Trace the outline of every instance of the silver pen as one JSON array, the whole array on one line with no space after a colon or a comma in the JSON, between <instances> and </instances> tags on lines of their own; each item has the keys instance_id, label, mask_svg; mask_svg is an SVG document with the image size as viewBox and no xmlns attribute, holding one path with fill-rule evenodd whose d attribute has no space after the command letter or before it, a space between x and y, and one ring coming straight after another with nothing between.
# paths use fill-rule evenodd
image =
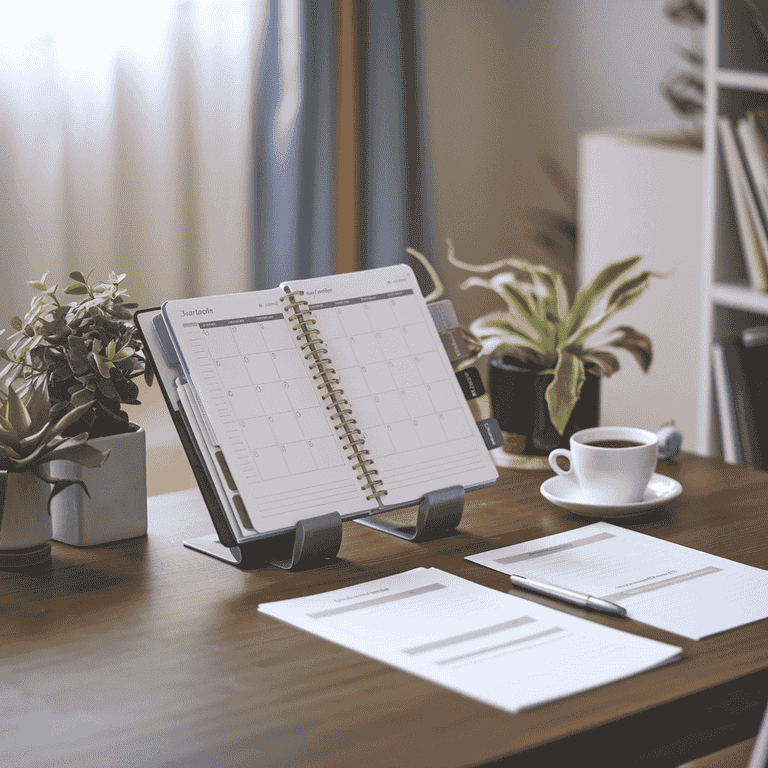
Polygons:
<instances>
[{"instance_id":1,"label":"silver pen","mask_svg":"<svg viewBox=\"0 0 768 768\"><path fill-rule=\"evenodd\" d=\"M561 600L574 605L606 614L625 617L627 613L626 609L619 605L600 598L581 593L565 588L535 581L520 575L511 575L510 579L514 586L555 599Z\"/></svg>"}]
</instances>

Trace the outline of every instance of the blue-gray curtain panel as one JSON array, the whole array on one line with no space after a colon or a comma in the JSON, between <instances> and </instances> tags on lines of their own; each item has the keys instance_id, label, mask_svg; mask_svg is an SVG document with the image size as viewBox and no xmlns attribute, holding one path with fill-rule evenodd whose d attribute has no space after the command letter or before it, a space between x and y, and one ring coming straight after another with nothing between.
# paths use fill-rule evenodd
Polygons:
<instances>
[{"instance_id":1,"label":"blue-gray curtain panel","mask_svg":"<svg viewBox=\"0 0 768 768\"><path fill-rule=\"evenodd\" d=\"M271 287L284 280L328 274L335 272L335 137L336 73L339 33L338 3L327 0L269 0L270 18L256 90L254 129L254 287ZM407 245L432 254L428 185L426 181L419 49L421 45L420 4L403 0L359 0L356 4L359 175L357 182L359 269L405 262Z\"/></svg>"}]
</instances>

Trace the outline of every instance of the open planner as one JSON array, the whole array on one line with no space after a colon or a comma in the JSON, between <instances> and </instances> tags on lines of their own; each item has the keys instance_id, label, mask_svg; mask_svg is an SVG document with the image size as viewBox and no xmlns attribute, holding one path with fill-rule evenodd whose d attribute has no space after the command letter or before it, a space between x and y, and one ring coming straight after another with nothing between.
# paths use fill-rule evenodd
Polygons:
<instances>
[{"instance_id":1,"label":"open planner","mask_svg":"<svg viewBox=\"0 0 768 768\"><path fill-rule=\"evenodd\" d=\"M285 283L272 289L235 294L166 301L160 309L142 311L136 315L169 406L190 458L207 479L209 508L223 543L240 543L289 531L301 521L336 512L345 520L414 505L428 492L459 484L467 490L492 485L498 476L410 267L397 266Z\"/></svg>"}]
</instances>

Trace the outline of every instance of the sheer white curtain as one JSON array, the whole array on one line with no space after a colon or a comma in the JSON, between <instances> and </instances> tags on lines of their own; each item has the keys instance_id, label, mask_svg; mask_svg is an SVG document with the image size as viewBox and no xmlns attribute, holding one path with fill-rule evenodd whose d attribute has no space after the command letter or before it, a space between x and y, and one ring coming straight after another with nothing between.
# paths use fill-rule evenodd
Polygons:
<instances>
[{"instance_id":1,"label":"sheer white curtain","mask_svg":"<svg viewBox=\"0 0 768 768\"><path fill-rule=\"evenodd\" d=\"M8 328L10 316L27 311L31 289L25 283L49 270L53 281L63 281L71 269L95 270L94 278L115 270L128 272L127 289L144 306L156 305L165 297L245 290L252 287L253 267L250 198L254 84L258 79L270 4L261 0L130 0L24 0L1 3L0 53L0 326ZM291 74L287 70L281 90L286 110L290 111Z\"/></svg>"}]
</instances>

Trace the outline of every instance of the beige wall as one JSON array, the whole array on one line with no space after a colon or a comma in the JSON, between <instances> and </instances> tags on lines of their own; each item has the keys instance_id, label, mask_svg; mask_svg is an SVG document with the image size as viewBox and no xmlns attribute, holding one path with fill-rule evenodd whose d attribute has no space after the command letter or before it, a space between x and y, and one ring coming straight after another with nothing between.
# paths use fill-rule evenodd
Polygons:
<instances>
[{"instance_id":1,"label":"beige wall","mask_svg":"<svg viewBox=\"0 0 768 768\"><path fill-rule=\"evenodd\" d=\"M577 143L580 132L628 125L675 124L675 119L659 92L659 82L677 63L676 45L690 45L690 33L669 23L663 14L664 0L424 0L427 111L432 174L436 194L435 241L442 246L446 237L452 238L460 258L483 263L511 255L536 262L547 261L548 254L532 242L525 210L540 208L565 212L566 207L536 159L543 154L554 156L575 188L577 175ZM440 268L461 319L467 322L490 308L489 295L480 288L463 294L456 286L466 274L445 264L445 249L432 256Z\"/></svg>"}]
</instances>

